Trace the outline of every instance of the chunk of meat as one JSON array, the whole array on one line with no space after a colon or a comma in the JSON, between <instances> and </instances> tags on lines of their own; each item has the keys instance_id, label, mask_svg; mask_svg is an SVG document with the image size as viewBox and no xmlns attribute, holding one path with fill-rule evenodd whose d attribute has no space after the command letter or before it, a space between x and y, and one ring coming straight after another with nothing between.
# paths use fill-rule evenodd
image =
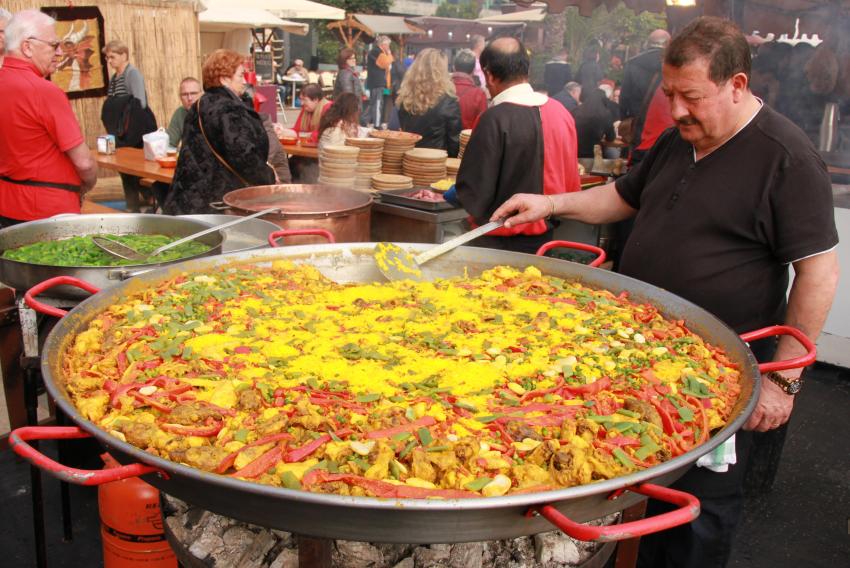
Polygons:
<instances>
[{"instance_id":1,"label":"chunk of meat","mask_svg":"<svg viewBox=\"0 0 850 568\"><path fill-rule=\"evenodd\" d=\"M557 483L566 486L571 486L589 483L592 479L593 468L588 460L587 455L581 449L574 447L568 447L555 453L553 456L549 470L550 473Z\"/></svg>"},{"instance_id":2,"label":"chunk of meat","mask_svg":"<svg viewBox=\"0 0 850 568\"><path fill-rule=\"evenodd\" d=\"M140 448L145 449L153 445L153 439L158 429L152 424L140 422L123 422L118 428L124 435L128 443Z\"/></svg>"},{"instance_id":3,"label":"chunk of meat","mask_svg":"<svg viewBox=\"0 0 850 568\"><path fill-rule=\"evenodd\" d=\"M205 471L214 471L225 457L227 457L228 452L222 448L218 448L211 446L201 446L199 447L191 447L185 450L182 461L192 466Z\"/></svg>"},{"instance_id":4,"label":"chunk of meat","mask_svg":"<svg viewBox=\"0 0 850 568\"><path fill-rule=\"evenodd\" d=\"M223 416L217 409L198 403L187 403L185 404L180 404L174 407L169 415L168 420L171 423L189 426L204 423L207 419L211 417L217 421L223 420Z\"/></svg>"},{"instance_id":5,"label":"chunk of meat","mask_svg":"<svg viewBox=\"0 0 850 568\"><path fill-rule=\"evenodd\" d=\"M554 452L558 450L560 446L556 441L551 440L540 445L525 457L525 461L542 467L547 467L551 459Z\"/></svg>"},{"instance_id":6,"label":"chunk of meat","mask_svg":"<svg viewBox=\"0 0 850 568\"><path fill-rule=\"evenodd\" d=\"M417 449L412 452L412 470L413 476L433 483L436 479L436 472L433 466L427 458L424 451L420 449Z\"/></svg>"},{"instance_id":7,"label":"chunk of meat","mask_svg":"<svg viewBox=\"0 0 850 568\"><path fill-rule=\"evenodd\" d=\"M467 463L478 456L480 446L479 442L473 438L464 438L455 443L453 447L453 450L459 461Z\"/></svg>"},{"instance_id":8,"label":"chunk of meat","mask_svg":"<svg viewBox=\"0 0 850 568\"><path fill-rule=\"evenodd\" d=\"M240 391L238 395L238 407L243 410L249 411L249 412L257 410L262 407L262 404L260 396L255 390L248 388Z\"/></svg>"},{"instance_id":9,"label":"chunk of meat","mask_svg":"<svg viewBox=\"0 0 850 568\"><path fill-rule=\"evenodd\" d=\"M639 414L641 418L654 424L660 428L663 428L663 423L656 409L649 403L645 401L633 398L625 399L624 407L627 409Z\"/></svg>"},{"instance_id":10,"label":"chunk of meat","mask_svg":"<svg viewBox=\"0 0 850 568\"><path fill-rule=\"evenodd\" d=\"M450 450L449 451L433 452L429 452L427 455L428 460L443 472L451 470L457 467L457 459L455 453Z\"/></svg>"},{"instance_id":11,"label":"chunk of meat","mask_svg":"<svg viewBox=\"0 0 850 568\"><path fill-rule=\"evenodd\" d=\"M539 441L542 441L542 437L532 428L526 424L520 421L512 421L507 423L506 428L512 439L516 441L521 441L527 438Z\"/></svg>"},{"instance_id":12,"label":"chunk of meat","mask_svg":"<svg viewBox=\"0 0 850 568\"><path fill-rule=\"evenodd\" d=\"M513 466L513 473L518 483L520 489L528 487L532 487L551 484L552 478L547 470L535 464L527 463Z\"/></svg>"}]
</instances>

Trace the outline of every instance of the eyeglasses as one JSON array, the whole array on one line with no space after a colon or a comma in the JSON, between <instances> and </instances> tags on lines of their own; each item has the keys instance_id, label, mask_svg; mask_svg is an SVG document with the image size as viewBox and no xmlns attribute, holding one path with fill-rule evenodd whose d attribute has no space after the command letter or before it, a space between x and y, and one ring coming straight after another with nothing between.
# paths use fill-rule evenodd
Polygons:
<instances>
[{"instance_id":1,"label":"eyeglasses","mask_svg":"<svg viewBox=\"0 0 850 568\"><path fill-rule=\"evenodd\" d=\"M45 44L49 46L55 51L61 45L61 41L50 42L39 38L33 37L29 37L26 39L31 40L33 40L38 41Z\"/></svg>"}]
</instances>

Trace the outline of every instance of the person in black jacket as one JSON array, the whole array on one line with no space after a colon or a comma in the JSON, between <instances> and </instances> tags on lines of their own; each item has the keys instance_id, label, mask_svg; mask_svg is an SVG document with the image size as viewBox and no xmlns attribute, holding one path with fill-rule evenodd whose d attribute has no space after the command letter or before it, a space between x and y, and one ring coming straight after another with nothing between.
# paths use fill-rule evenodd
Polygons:
<instances>
[{"instance_id":1,"label":"person in black jacket","mask_svg":"<svg viewBox=\"0 0 850 568\"><path fill-rule=\"evenodd\" d=\"M614 118L607 107L605 94L601 89L582 89L581 96L581 105L573 112L578 140L578 158L594 158L594 145L601 144L603 137L609 141L613 141L615 137L613 126Z\"/></svg>"},{"instance_id":2,"label":"person in black jacket","mask_svg":"<svg viewBox=\"0 0 850 568\"><path fill-rule=\"evenodd\" d=\"M389 97L392 85L391 68L393 59L390 47L391 40L386 36L378 36L367 55L367 72L366 87L369 92L369 106L366 120L367 124L372 124L377 127L387 122L386 103Z\"/></svg>"},{"instance_id":3,"label":"person in black jacket","mask_svg":"<svg viewBox=\"0 0 850 568\"><path fill-rule=\"evenodd\" d=\"M108 133L116 136L116 147L143 147L142 136L157 129L156 120L148 105L143 76L139 70L129 62L129 48L121 40L112 40L106 44L103 51L106 56L108 66L115 71L110 78L107 90L107 98L104 102L101 115L102 121ZM147 200L151 198L150 192L141 186L139 177L120 173L125 197L126 209L131 212L141 212L141 193Z\"/></svg>"},{"instance_id":4,"label":"person in black jacket","mask_svg":"<svg viewBox=\"0 0 850 568\"><path fill-rule=\"evenodd\" d=\"M562 91L565 85L573 80L572 67L567 61L568 55L568 49L562 48L553 58L544 65L544 83L548 95L552 96Z\"/></svg>"},{"instance_id":5,"label":"person in black jacket","mask_svg":"<svg viewBox=\"0 0 850 568\"><path fill-rule=\"evenodd\" d=\"M412 66L407 72L401 85L397 100L399 119L402 130L419 134L423 137L417 144L418 147L445 149L452 158L457 155L459 148L459 136L461 129L461 115L459 103L448 70L448 63L444 54L439 50L428 48L418 54Z\"/></svg>"},{"instance_id":6,"label":"person in black jacket","mask_svg":"<svg viewBox=\"0 0 850 568\"><path fill-rule=\"evenodd\" d=\"M604 77L604 73L599 63L600 55L600 47L598 41L592 41L585 46L582 55L582 63L575 77L575 81L582 85L582 89L596 89Z\"/></svg>"},{"instance_id":7,"label":"person in black jacket","mask_svg":"<svg viewBox=\"0 0 850 568\"><path fill-rule=\"evenodd\" d=\"M243 56L230 50L219 49L209 55L203 65L204 94L189 111L184 127L183 142L171 188L163 208L165 213L174 215L216 213L209 203L220 201L226 193L239 188L254 185L267 185L275 182L275 174L267 162L269 154L269 139L258 114L251 109L239 98L245 91Z\"/></svg>"},{"instance_id":8,"label":"person in black jacket","mask_svg":"<svg viewBox=\"0 0 850 568\"><path fill-rule=\"evenodd\" d=\"M670 40L670 35L666 30L658 29L650 33L648 40L648 49L627 61L624 70L624 76L620 98L620 113L619 118L624 121L631 118L631 140L634 147L639 144L644 122L651 97L661 80L661 63L664 48ZM632 151L632 164L639 162L642 157L643 152Z\"/></svg>"}]
</instances>

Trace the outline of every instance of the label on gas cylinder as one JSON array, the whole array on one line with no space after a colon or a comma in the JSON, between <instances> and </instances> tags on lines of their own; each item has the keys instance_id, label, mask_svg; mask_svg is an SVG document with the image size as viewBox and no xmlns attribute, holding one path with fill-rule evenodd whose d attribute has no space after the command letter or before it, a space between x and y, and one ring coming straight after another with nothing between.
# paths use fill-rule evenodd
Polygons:
<instances>
[{"instance_id":1,"label":"label on gas cylinder","mask_svg":"<svg viewBox=\"0 0 850 568\"><path fill-rule=\"evenodd\" d=\"M138 543L150 543L161 542L165 540L165 536L164 533L159 533L142 535L132 534L120 531L117 530L103 523L102 525L103 530L111 536L124 541Z\"/></svg>"}]
</instances>

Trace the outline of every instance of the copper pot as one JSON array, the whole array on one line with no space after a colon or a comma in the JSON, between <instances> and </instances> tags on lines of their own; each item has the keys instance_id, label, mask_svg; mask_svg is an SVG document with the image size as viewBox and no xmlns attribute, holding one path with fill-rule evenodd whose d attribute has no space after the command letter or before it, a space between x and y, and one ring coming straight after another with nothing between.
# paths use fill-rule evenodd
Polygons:
<instances>
[{"instance_id":1,"label":"copper pot","mask_svg":"<svg viewBox=\"0 0 850 568\"><path fill-rule=\"evenodd\" d=\"M368 194L352 190L321 185L281 184L241 188L225 194L222 204L210 204L215 208L227 209L231 214L244 216L267 208L280 207L281 213L267 215L263 217L285 229L306 229L318 228L325 229L333 234L337 242L368 242L370 238L370 225L372 197ZM324 243L324 238L313 236L288 237L286 244L293 245Z\"/></svg>"}]
</instances>

